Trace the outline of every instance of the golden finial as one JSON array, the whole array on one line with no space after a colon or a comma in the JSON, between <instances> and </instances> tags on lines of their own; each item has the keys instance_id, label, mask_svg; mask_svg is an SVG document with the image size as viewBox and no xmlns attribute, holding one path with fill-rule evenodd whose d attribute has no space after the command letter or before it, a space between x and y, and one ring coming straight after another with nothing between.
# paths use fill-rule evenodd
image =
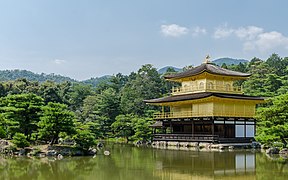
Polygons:
<instances>
[{"instance_id":1,"label":"golden finial","mask_svg":"<svg viewBox=\"0 0 288 180\"><path fill-rule=\"evenodd\" d=\"M205 58L204 63L206 63L206 64L210 62L210 60L209 62L210 56L208 54Z\"/></svg>"}]
</instances>

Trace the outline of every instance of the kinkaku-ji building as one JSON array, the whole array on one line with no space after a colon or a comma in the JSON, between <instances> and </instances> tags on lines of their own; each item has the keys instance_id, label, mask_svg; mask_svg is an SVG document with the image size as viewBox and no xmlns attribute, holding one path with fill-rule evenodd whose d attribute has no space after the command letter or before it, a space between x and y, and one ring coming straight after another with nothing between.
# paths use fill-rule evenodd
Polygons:
<instances>
[{"instance_id":1,"label":"kinkaku-ji building","mask_svg":"<svg viewBox=\"0 0 288 180\"><path fill-rule=\"evenodd\" d=\"M241 87L235 85L237 80L246 80L251 74L244 73L228 70L209 63L208 56L204 63L194 68L178 73L168 75L164 77L167 80L181 83L181 87L173 88L170 96L149 100L145 100L146 103L153 105L162 106L162 111L154 115L155 122L152 126L154 129L153 141L203 142L224 143L240 143L253 142L256 128L256 122L254 118L256 105L265 102L263 98L259 97L244 95Z\"/></svg>"}]
</instances>

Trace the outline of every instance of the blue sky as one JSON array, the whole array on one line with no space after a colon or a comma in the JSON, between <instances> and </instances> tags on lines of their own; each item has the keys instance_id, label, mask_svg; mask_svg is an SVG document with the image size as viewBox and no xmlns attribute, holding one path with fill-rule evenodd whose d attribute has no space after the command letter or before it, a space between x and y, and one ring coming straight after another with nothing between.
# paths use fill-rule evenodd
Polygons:
<instances>
[{"instance_id":1,"label":"blue sky","mask_svg":"<svg viewBox=\"0 0 288 180\"><path fill-rule=\"evenodd\" d=\"M0 69L24 69L39 73L55 73L81 80L104 75L119 73L128 74L132 71L136 71L144 64L150 63L159 68L169 65L180 67L188 65L200 65L205 57L208 53L213 60L220 57L244 58L249 60L255 57L266 59L273 53L277 53L282 57L288 56L288 32L287 13L288 1L284 0L179 0L105 0L100 1L95 0L0 0Z\"/></svg>"}]
</instances>

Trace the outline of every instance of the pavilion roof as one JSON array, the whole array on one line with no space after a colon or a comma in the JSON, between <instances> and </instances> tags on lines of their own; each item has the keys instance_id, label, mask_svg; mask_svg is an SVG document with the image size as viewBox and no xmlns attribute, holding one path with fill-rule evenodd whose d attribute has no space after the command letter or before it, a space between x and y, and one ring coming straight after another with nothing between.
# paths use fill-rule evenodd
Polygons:
<instances>
[{"instance_id":1,"label":"pavilion roof","mask_svg":"<svg viewBox=\"0 0 288 180\"><path fill-rule=\"evenodd\" d=\"M218 66L208 63L203 63L201 65L183 72L167 75L163 77L166 79L177 79L194 76L200 74L204 72L207 72L213 74L226 76L247 77L251 76L251 74L234 71L222 68Z\"/></svg>"},{"instance_id":2,"label":"pavilion roof","mask_svg":"<svg viewBox=\"0 0 288 180\"><path fill-rule=\"evenodd\" d=\"M206 92L200 92L202 93L197 93L180 95L176 95L159 98L156 99L144 100L144 102L153 104L154 103L161 103L176 102L180 101L193 100L206 98L212 96L223 98L237 99L248 100L264 100L264 98L263 97L259 97L251 96L240 94L228 94L224 93Z\"/></svg>"}]
</instances>

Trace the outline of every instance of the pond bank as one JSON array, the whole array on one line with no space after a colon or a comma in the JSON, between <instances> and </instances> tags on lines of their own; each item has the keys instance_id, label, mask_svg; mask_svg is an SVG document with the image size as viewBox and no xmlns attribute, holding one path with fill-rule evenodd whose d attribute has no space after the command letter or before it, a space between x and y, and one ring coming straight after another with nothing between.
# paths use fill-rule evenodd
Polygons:
<instances>
[{"instance_id":1,"label":"pond bank","mask_svg":"<svg viewBox=\"0 0 288 180\"><path fill-rule=\"evenodd\" d=\"M28 147L22 148L16 148L14 144L9 141L5 140L0 140L0 153L2 154L14 156L33 156L40 157L53 156L57 157L68 156L83 156L88 155L92 156L96 154L97 153L97 149L93 148L91 148L87 151L75 146L63 145L52 145L52 146L48 144L40 145L36 145Z\"/></svg>"},{"instance_id":2,"label":"pond bank","mask_svg":"<svg viewBox=\"0 0 288 180\"><path fill-rule=\"evenodd\" d=\"M278 149L280 148L275 147L271 147L261 146L261 144L257 142L247 143L229 143L223 144L225 143L220 144L206 143L190 142L164 141L156 141L152 143L152 147L154 148L163 149L186 150L198 150L219 151L225 150L242 149L257 149L268 154L282 154L286 159L288 156L288 148Z\"/></svg>"}]
</instances>

